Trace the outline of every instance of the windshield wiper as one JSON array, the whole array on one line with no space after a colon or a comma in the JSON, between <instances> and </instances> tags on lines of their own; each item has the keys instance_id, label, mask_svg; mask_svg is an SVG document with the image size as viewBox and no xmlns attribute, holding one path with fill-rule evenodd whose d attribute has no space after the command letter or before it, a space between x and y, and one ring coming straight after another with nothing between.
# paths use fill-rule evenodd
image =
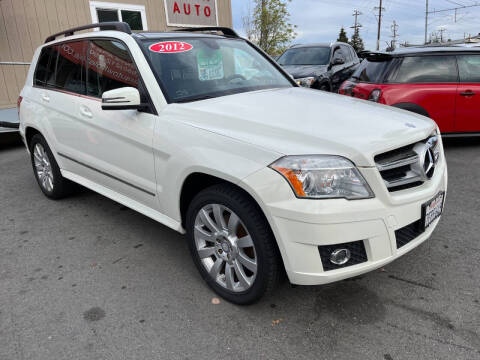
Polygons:
<instances>
[{"instance_id":1,"label":"windshield wiper","mask_svg":"<svg viewBox=\"0 0 480 360\"><path fill-rule=\"evenodd\" d=\"M175 100L176 103L185 103L192 102L196 101L210 99L215 98L218 96L206 95L202 95L204 96L199 96L183 98L184 99Z\"/></svg>"}]
</instances>

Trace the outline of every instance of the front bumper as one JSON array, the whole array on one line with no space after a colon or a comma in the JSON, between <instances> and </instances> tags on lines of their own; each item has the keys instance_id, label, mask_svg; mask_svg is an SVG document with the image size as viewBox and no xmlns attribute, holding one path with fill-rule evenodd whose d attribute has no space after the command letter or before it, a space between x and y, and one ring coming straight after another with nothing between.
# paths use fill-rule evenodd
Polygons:
<instances>
[{"instance_id":1,"label":"front bumper","mask_svg":"<svg viewBox=\"0 0 480 360\"><path fill-rule=\"evenodd\" d=\"M266 168L244 179L242 183L257 200L267 217L276 238L290 282L301 285L314 285L328 283L359 275L383 266L408 252L429 238L440 220L435 220L428 228L405 245L397 248L395 231L421 219L422 205L433 198L438 192L447 190L447 170L445 160L437 167L434 178L420 186L392 193L388 192L376 168L363 168L359 169L375 193L375 198L351 201L343 199L315 200L297 199L286 181L273 170ZM367 258L365 262L332 270L325 270L320 257L319 246L359 242L363 242Z\"/></svg>"}]
</instances>

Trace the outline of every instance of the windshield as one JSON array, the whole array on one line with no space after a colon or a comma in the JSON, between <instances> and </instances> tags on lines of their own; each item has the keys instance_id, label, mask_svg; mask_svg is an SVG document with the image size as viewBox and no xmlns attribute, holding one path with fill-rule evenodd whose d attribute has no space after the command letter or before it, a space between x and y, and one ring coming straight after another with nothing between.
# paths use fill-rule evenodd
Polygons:
<instances>
[{"instance_id":1,"label":"windshield","mask_svg":"<svg viewBox=\"0 0 480 360\"><path fill-rule=\"evenodd\" d=\"M289 49L283 53L281 57L277 60L280 65L325 65L329 64L330 58L330 47L300 47L298 48L293 48Z\"/></svg>"},{"instance_id":2,"label":"windshield","mask_svg":"<svg viewBox=\"0 0 480 360\"><path fill-rule=\"evenodd\" d=\"M292 83L273 65L262 55L245 41L237 39L213 38L183 38L163 40L159 39L143 41L147 53L153 69L162 88L170 102L186 102L244 92L273 88L292 87Z\"/></svg>"}]
</instances>

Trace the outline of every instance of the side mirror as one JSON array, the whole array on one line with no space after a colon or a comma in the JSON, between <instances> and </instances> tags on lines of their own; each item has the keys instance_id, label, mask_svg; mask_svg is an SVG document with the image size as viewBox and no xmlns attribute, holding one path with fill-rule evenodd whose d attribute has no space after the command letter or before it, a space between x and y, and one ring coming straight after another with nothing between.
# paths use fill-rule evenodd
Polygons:
<instances>
[{"instance_id":1,"label":"side mirror","mask_svg":"<svg viewBox=\"0 0 480 360\"><path fill-rule=\"evenodd\" d=\"M141 109L146 105L141 103L139 91L135 88L131 87L124 87L104 92L102 96L102 110L112 110Z\"/></svg>"}]
</instances>

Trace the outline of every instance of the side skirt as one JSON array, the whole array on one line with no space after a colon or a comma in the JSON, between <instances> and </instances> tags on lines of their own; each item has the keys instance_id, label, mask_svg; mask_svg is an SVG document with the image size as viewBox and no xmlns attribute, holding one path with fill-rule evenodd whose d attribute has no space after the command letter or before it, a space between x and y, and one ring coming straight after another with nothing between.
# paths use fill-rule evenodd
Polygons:
<instances>
[{"instance_id":1,"label":"side skirt","mask_svg":"<svg viewBox=\"0 0 480 360\"><path fill-rule=\"evenodd\" d=\"M151 208L137 202L127 197L112 190L97 184L85 178L71 172L61 169L62 176L72 181L88 188L127 207L128 207L172 229L183 234L186 233L181 224L181 223Z\"/></svg>"}]
</instances>

